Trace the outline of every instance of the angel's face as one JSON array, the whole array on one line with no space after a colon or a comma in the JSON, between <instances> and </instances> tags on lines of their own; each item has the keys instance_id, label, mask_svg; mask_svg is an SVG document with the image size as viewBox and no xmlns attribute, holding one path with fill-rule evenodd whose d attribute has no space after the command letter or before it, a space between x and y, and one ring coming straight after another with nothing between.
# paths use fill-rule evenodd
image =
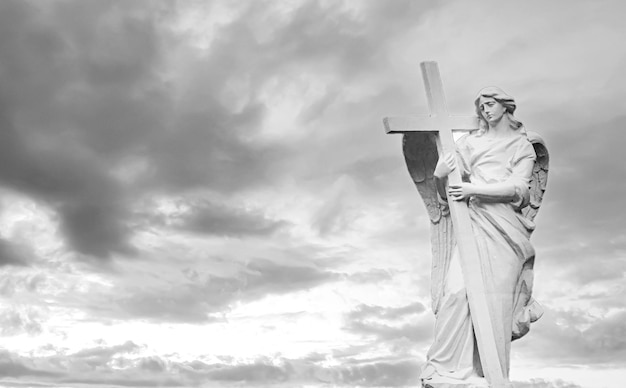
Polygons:
<instances>
[{"instance_id":1,"label":"angel's face","mask_svg":"<svg viewBox=\"0 0 626 388\"><path fill-rule=\"evenodd\" d=\"M487 122L491 124L495 124L499 122L502 118L506 112L506 108L500 103L493 98L481 96L479 100L478 106L482 115Z\"/></svg>"}]
</instances>

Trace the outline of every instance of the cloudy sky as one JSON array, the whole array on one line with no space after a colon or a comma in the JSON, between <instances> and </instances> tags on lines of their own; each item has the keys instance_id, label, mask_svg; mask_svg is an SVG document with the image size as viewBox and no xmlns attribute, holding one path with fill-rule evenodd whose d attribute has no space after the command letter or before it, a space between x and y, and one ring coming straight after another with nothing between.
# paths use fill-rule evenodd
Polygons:
<instances>
[{"instance_id":1,"label":"cloudy sky","mask_svg":"<svg viewBox=\"0 0 626 388\"><path fill-rule=\"evenodd\" d=\"M429 298L430 251L427 214L405 168L399 136L383 134L383 116L428 113L418 63L438 60L452 113L472 114L474 94L482 87L496 84L518 99L517 117L546 140L551 156L549 185L533 239L537 250L535 295L547 312L526 337L512 345L512 378L519 388L618 388L626 377L626 209L626 165L623 161L626 88L626 28L622 1L425 1L410 0L36 1L0 0L0 385L9 387L158 386L239 387L414 386L432 336L433 319Z\"/></svg>"}]
</instances>

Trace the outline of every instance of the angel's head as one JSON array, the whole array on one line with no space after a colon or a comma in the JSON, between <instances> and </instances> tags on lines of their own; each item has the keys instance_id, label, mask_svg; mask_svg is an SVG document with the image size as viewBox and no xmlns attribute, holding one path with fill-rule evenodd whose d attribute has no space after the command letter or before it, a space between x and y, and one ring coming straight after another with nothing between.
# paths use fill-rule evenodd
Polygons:
<instances>
[{"instance_id":1,"label":"angel's head","mask_svg":"<svg viewBox=\"0 0 626 388\"><path fill-rule=\"evenodd\" d=\"M512 129L517 130L523 127L523 124L514 117L514 113L516 108L516 104L514 98L506 93L501 89L494 86L490 86L480 90L475 100L476 112L479 118L479 133L483 133L488 129L489 125L490 115L499 120L502 117L506 117L508 120ZM493 110L493 112L485 112L488 110Z\"/></svg>"}]
</instances>

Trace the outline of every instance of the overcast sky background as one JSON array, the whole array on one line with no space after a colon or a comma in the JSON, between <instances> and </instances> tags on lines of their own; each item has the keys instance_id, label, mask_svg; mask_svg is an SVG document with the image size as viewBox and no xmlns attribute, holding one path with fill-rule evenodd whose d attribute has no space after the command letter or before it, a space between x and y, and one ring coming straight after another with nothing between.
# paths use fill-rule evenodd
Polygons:
<instances>
[{"instance_id":1,"label":"overcast sky background","mask_svg":"<svg viewBox=\"0 0 626 388\"><path fill-rule=\"evenodd\" d=\"M517 116L530 130L542 133L551 154L549 183L533 240L537 250L535 296L546 308L545 316L512 349L512 378L519 388L618 388L626 378L626 233L624 139L626 88L626 6L620 1L341 1L21 1L1 0L0 13L0 386L66 386L337 387L414 385L432 337L433 318L429 299L430 249L427 214L405 168L400 136L383 134L383 116L428 113L418 63L438 60L452 113L472 115L474 95L483 86L498 85L518 100Z\"/></svg>"}]
</instances>

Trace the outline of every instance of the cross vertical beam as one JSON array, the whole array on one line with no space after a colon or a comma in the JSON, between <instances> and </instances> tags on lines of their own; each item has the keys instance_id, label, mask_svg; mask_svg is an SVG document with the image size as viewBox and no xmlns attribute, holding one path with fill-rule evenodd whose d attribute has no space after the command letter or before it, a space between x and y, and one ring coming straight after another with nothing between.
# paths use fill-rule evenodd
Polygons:
<instances>
[{"instance_id":1,"label":"cross vertical beam","mask_svg":"<svg viewBox=\"0 0 626 388\"><path fill-rule=\"evenodd\" d=\"M467 204L463 201L450 200L449 204L453 227L459 250L461 267L465 283L472 321L476 338L483 371L487 380L492 388L507 388L511 386L499 358L497 344L505 339L495 337L488 304L478 248L473 238L473 231ZM385 118L384 122L387 133L399 133L419 131L438 131L441 145L441 154L455 151L455 142L453 136L453 131L459 122L467 122L471 124L462 126L465 130L477 128L477 117L462 119L451 117L448 112L441 76L436 62L421 62L421 68L431 113L428 119L430 129L405 128L391 128L392 123L406 123L426 120ZM460 184L462 181L459 168L455 168L448 177L449 184Z\"/></svg>"}]
</instances>

